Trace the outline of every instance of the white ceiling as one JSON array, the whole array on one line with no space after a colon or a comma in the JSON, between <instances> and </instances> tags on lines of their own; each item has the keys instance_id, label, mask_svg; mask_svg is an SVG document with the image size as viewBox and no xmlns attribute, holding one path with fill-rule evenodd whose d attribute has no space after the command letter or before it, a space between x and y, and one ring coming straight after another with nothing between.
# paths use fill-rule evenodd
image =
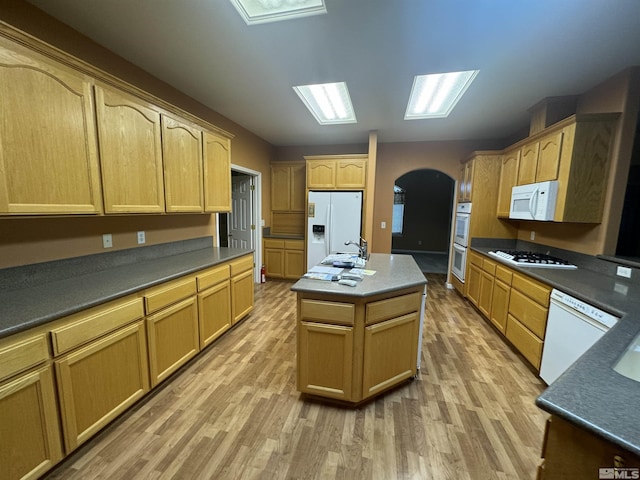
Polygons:
<instances>
[{"instance_id":1,"label":"white ceiling","mask_svg":"<svg viewBox=\"0 0 640 480\"><path fill-rule=\"evenodd\" d=\"M228 0L28 0L35 5L128 60L275 145L313 145L367 142L368 132L377 129L380 142L506 138L526 126L529 120L527 109L545 97L579 94L628 66L640 64L640 0L326 0L328 14L248 27ZM414 75L479 68L480 73L448 119L402 120ZM320 126L314 119L292 89L294 85L347 81L358 121L355 125Z\"/></svg>"}]
</instances>

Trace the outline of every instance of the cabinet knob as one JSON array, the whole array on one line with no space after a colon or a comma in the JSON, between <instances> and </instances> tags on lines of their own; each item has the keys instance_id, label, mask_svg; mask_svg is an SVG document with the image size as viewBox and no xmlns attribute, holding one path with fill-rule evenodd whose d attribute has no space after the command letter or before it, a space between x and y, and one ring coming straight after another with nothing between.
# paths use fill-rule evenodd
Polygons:
<instances>
[{"instance_id":1,"label":"cabinet knob","mask_svg":"<svg viewBox=\"0 0 640 480\"><path fill-rule=\"evenodd\" d=\"M625 460L622 456L618 455L614 455L613 460L613 464L615 468L623 468L625 464Z\"/></svg>"}]
</instances>

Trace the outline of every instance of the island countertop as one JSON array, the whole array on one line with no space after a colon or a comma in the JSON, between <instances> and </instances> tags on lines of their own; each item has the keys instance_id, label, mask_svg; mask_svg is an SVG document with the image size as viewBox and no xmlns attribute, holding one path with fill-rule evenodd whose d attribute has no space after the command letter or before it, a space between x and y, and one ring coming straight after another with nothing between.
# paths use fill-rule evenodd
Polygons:
<instances>
[{"instance_id":1,"label":"island countertop","mask_svg":"<svg viewBox=\"0 0 640 480\"><path fill-rule=\"evenodd\" d=\"M356 297L366 297L427 284L426 278L410 255L372 253L364 269L376 271L374 275L367 275L353 287L334 282L302 278L291 287L292 292L323 293Z\"/></svg>"}]
</instances>

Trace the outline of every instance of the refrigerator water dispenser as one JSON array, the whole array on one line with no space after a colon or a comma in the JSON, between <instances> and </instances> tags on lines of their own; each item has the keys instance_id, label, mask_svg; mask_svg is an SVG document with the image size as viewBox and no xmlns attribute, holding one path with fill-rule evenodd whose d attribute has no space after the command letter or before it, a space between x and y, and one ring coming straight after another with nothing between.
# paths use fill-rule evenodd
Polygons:
<instances>
[{"instance_id":1,"label":"refrigerator water dispenser","mask_svg":"<svg viewBox=\"0 0 640 480\"><path fill-rule=\"evenodd\" d=\"M312 242L315 243L324 243L325 239L325 225L314 225L316 224L312 225L312 235L313 233Z\"/></svg>"}]
</instances>

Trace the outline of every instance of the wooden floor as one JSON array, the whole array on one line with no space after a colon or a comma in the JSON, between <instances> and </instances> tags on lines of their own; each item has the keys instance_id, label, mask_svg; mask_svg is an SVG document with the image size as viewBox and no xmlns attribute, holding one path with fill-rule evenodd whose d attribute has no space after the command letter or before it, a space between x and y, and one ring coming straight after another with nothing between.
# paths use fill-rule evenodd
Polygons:
<instances>
[{"instance_id":1,"label":"wooden floor","mask_svg":"<svg viewBox=\"0 0 640 480\"><path fill-rule=\"evenodd\" d=\"M256 286L255 312L165 384L154 395L138 404L50 473L49 479L360 479L435 479L439 480L534 479L538 463L546 414L535 407L534 400L544 386L469 304L444 286L444 275L427 275L429 282L421 372L418 378L355 410L302 400L295 387L295 296L289 291L290 283L272 281Z\"/></svg>"}]
</instances>

